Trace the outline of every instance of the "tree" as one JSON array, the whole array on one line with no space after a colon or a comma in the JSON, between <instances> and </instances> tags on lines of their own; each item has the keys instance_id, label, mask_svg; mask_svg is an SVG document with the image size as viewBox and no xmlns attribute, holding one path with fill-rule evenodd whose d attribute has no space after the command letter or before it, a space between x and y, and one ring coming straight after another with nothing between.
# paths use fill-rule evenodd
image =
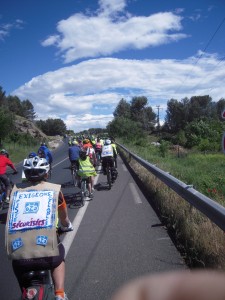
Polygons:
<instances>
[{"instance_id":1,"label":"tree","mask_svg":"<svg viewBox=\"0 0 225 300\"><path fill-rule=\"evenodd\" d=\"M206 96L195 96L191 97L190 102L189 108L188 121L191 122L195 120L201 119L203 117L213 118L216 114L216 108L214 104L213 106L212 99L209 95L204 95Z\"/></svg>"},{"instance_id":2,"label":"tree","mask_svg":"<svg viewBox=\"0 0 225 300\"><path fill-rule=\"evenodd\" d=\"M187 122L188 116L189 103L187 98L186 98L181 101L175 100L177 99L172 99L167 102L167 109L165 119L165 124L164 128L167 128L169 132L176 133L178 132L184 128Z\"/></svg>"},{"instance_id":3,"label":"tree","mask_svg":"<svg viewBox=\"0 0 225 300\"><path fill-rule=\"evenodd\" d=\"M143 129L146 130L153 129L156 122L156 114L155 114L150 106L147 106L148 100L145 96L140 96L142 97L133 97L131 101L130 112L131 110L131 119L135 121L135 122L139 122L142 126Z\"/></svg>"},{"instance_id":4,"label":"tree","mask_svg":"<svg viewBox=\"0 0 225 300\"><path fill-rule=\"evenodd\" d=\"M118 104L113 114L115 118L116 117L121 117L130 118L130 105L126 100L122 98Z\"/></svg>"},{"instance_id":5,"label":"tree","mask_svg":"<svg viewBox=\"0 0 225 300\"><path fill-rule=\"evenodd\" d=\"M34 110L33 104L27 99L27 100L22 101L21 105L23 113L23 116L27 119L32 121L36 118L36 114Z\"/></svg>"},{"instance_id":6,"label":"tree","mask_svg":"<svg viewBox=\"0 0 225 300\"><path fill-rule=\"evenodd\" d=\"M47 135L51 136L58 135L63 135L66 133L67 129L65 123L60 119L52 119L50 118L45 121L42 120L36 121L36 125Z\"/></svg>"},{"instance_id":7,"label":"tree","mask_svg":"<svg viewBox=\"0 0 225 300\"><path fill-rule=\"evenodd\" d=\"M3 89L0 85L0 107L4 105L5 105L6 96L5 95L5 91L3 91Z\"/></svg>"},{"instance_id":8,"label":"tree","mask_svg":"<svg viewBox=\"0 0 225 300\"><path fill-rule=\"evenodd\" d=\"M107 130L109 134L109 136L119 137L123 137L129 139L127 140L131 140L137 137L142 135L141 124L137 122L135 122L127 118L122 117L118 117L113 120L107 125Z\"/></svg>"},{"instance_id":9,"label":"tree","mask_svg":"<svg viewBox=\"0 0 225 300\"><path fill-rule=\"evenodd\" d=\"M13 114L9 112L9 111L4 108L0 107L0 145L2 145L2 140L6 138L12 131L14 128Z\"/></svg>"},{"instance_id":10,"label":"tree","mask_svg":"<svg viewBox=\"0 0 225 300\"><path fill-rule=\"evenodd\" d=\"M21 116L23 116L23 111L20 99L16 96L8 96L7 99L7 105L9 110L15 114Z\"/></svg>"}]
</instances>

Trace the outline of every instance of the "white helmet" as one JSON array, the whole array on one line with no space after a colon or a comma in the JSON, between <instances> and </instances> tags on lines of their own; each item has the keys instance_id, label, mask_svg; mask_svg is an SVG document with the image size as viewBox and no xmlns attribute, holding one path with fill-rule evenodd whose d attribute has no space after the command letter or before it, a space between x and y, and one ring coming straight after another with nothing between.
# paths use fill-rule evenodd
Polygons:
<instances>
[{"instance_id":1,"label":"white helmet","mask_svg":"<svg viewBox=\"0 0 225 300\"><path fill-rule=\"evenodd\" d=\"M26 159L26 160L23 166L23 170L27 180L32 181L39 181L43 180L45 175L49 172L50 168L50 166L46 159L45 158L41 158L38 156L34 156L36 157Z\"/></svg>"},{"instance_id":2,"label":"white helmet","mask_svg":"<svg viewBox=\"0 0 225 300\"><path fill-rule=\"evenodd\" d=\"M110 145L111 144L111 140L110 139L106 139L105 142L106 145Z\"/></svg>"}]
</instances>

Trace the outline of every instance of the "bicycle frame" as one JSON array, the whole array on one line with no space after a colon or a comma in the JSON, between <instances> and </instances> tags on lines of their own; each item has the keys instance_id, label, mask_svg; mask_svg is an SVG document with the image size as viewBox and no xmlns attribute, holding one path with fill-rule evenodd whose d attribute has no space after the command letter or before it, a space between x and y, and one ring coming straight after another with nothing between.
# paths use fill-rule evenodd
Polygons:
<instances>
[{"instance_id":1,"label":"bicycle frame","mask_svg":"<svg viewBox=\"0 0 225 300\"><path fill-rule=\"evenodd\" d=\"M71 163L71 173L73 184L76 188L77 185L77 167L75 163Z\"/></svg>"},{"instance_id":2,"label":"bicycle frame","mask_svg":"<svg viewBox=\"0 0 225 300\"><path fill-rule=\"evenodd\" d=\"M112 179L111 168L110 163L111 162L107 161L106 168L106 174L107 178L108 188L110 190L112 186Z\"/></svg>"},{"instance_id":3,"label":"bicycle frame","mask_svg":"<svg viewBox=\"0 0 225 300\"><path fill-rule=\"evenodd\" d=\"M43 284L48 285L48 286L51 291L53 297L55 297L54 285L53 282L50 269L40 269L38 270L34 270L36 271L31 270L23 273L21 278L22 280L22 284L23 288L27 289L30 287L37 285ZM63 230L59 227L57 231L59 235L59 236L66 233L72 231L69 229L66 231L61 231ZM25 291L22 291L23 295L26 293L26 289Z\"/></svg>"},{"instance_id":4,"label":"bicycle frame","mask_svg":"<svg viewBox=\"0 0 225 300\"><path fill-rule=\"evenodd\" d=\"M5 207L6 205L8 208L8 203L5 203L6 197L6 190L5 185L0 178L0 210L3 210ZM10 183L11 188L12 188L14 184L11 179L9 175L14 174L12 173L6 175L9 177Z\"/></svg>"},{"instance_id":5,"label":"bicycle frame","mask_svg":"<svg viewBox=\"0 0 225 300\"><path fill-rule=\"evenodd\" d=\"M96 154L97 166L99 166L101 162L101 156L99 151L96 151Z\"/></svg>"},{"instance_id":6,"label":"bicycle frame","mask_svg":"<svg viewBox=\"0 0 225 300\"><path fill-rule=\"evenodd\" d=\"M85 176L81 177L81 201L82 205L84 205L85 198L88 196L88 177L83 177Z\"/></svg>"},{"instance_id":7,"label":"bicycle frame","mask_svg":"<svg viewBox=\"0 0 225 300\"><path fill-rule=\"evenodd\" d=\"M0 210L4 209L4 203L6 198L6 194L5 187L4 183L0 180Z\"/></svg>"}]
</instances>

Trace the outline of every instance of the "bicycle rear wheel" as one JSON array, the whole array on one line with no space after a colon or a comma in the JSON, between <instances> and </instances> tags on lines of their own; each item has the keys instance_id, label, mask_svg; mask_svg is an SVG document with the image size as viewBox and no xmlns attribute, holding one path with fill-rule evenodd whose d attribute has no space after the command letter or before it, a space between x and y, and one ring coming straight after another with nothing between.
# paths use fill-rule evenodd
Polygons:
<instances>
[{"instance_id":1,"label":"bicycle rear wheel","mask_svg":"<svg viewBox=\"0 0 225 300\"><path fill-rule=\"evenodd\" d=\"M109 165L108 167L107 165L106 172L107 177L108 189L110 190L112 186L111 169L110 171Z\"/></svg>"},{"instance_id":2,"label":"bicycle rear wheel","mask_svg":"<svg viewBox=\"0 0 225 300\"><path fill-rule=\"evenodd\" d=\"M81 181L81 189L80 193L81 197L81 204L83 207L85 199L86 195L86 181L87 180L83 179Z\"/></svg>"},{"instance_id":3,"label":"bicycle rear wheel","mask_svg":"<svg viewBox=\"0 0 225 300\"><path fill-rule=\"evenodd\" d=\"M72 181L74 186L76 187L77 185L77 172L75 168L72 168L72 174L71 172L72 177Z\"/></svg>"}]
</instances>

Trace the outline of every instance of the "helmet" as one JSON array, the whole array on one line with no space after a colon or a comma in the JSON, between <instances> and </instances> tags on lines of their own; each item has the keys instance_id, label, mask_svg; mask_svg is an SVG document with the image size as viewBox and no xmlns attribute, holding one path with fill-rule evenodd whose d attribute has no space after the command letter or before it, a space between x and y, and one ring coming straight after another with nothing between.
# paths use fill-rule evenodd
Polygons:
<instances>
[{"instance_id":1,"label":"helmet","mask_svg":"<svg viewBox=\"0 0 225 300\"><path fill-rule=\"evenodd\" d=\"M26 159L26 160L23 166L23 170L27 180L37 182L35 181L40 181L44 179L45 175L49 172L50 168L50 166L46 159L45 158L41 158L37 156L34 156L36 157Z\"/></svg>"},{"instance_id":2,"label":"helmet","mask_svg":"<svg viewBox=\"0 0 225 300\"><path fill-rule=\"evenodd\" d=\"M29 153L28 158L32 158L38 155L34 152L30 152L32 153Z\"/></svg>"},{"instance_id":3,"label":"helmet","mask_svg":"<svg viewBox=\"0 0 225 300\"><path fill-rule=\"evenodd\" d=\"M78 145L78 142L75 140L73 140L72 143L74 145Z\"/></svg>"},{"instance_id":4,"label":"helmet","mask_svg":"<svg viewBox=\"0 0 225 300\"><path fill-rule=\"evenodd\" d=\"M7 156L5 157L9 157L9 156L8 152L4 149L3 148L0 152L1 154Z\"/></svg>"},{"instance_id":5,"label":"helmet","mask_svg":"<svg viewBox=\"0 0 225 300\"><path fill-rule=\"evenodd\" d=\"M85 160L87 156L86 150L84 149L82 149L79 153L79 155L81 159L81 160Z\"/></svg>"},{"instance_id":6,"label":"helmet","mask_svg":"<svg viewBox=\"0 0 225 300\"><path fill-rule=\"evenodd\" d=\"M46 144L47 143L43 142L42 141L41 146L46 146Z\"/></svg>"},{"instance_id":7,"label":"helmet","mask_svg":"<svg viewBox=\"0 0 225 300\"><path fill-rule=\"evenodd\" d=\"M87 144L91 141L88 139L84 139L83 142L83 144Z\"/></svg>"},{"instance_id":8,"label":"helmet","mask_svg":"<svg viewBox=\"0 0 225 300\"><path fill-rule=\"evenodd\" d=\"M111 144L111 140L110 139L106 139L105 142L106 145L110 145Z\"/></svg>"}]
</instances>

